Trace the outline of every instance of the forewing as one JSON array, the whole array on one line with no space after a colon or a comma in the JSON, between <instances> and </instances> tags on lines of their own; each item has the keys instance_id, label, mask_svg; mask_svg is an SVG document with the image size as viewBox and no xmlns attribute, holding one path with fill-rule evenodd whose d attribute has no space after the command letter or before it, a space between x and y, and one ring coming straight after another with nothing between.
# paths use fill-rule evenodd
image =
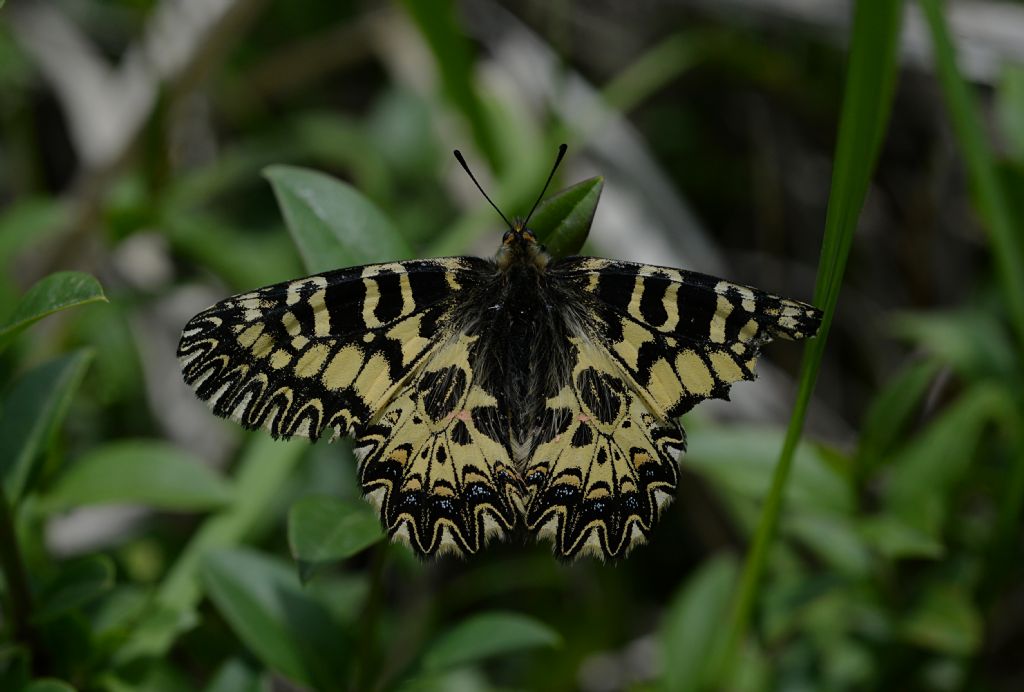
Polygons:
<instances>
[{"instance_id":1,"label":"forewing","mask_svg":"<svg viewBox=\"0 0 1024 692\"><path fill-rule=\"evenodd\" d=\"M302 436L315 440L330 428L333 436L361 430L449 334L457 295L473 283L483 261L471 258L446 258L347 268L274 285L226 299L192 318L184 329L177 352L185 380L217 415L235 420L250 429L263 428L276 437Z\"/></svg>"},{"instance_id":2,"label":"forewing","mask_svg":"<svg viewBox=\"0 0 1024 692\"><path fill-rule=\"evenodd\" d=\"M578 290L588 304L593 318L585 327L590 336L606 349L628 380L636 384L656 415L672 420L706 398L727 398L730 385L737 381L755 379L754 367L762 346L774 338L801 339L816 334L822 313L812 306L702 274L675 269L591 258L569 258L553 265L551 276Z\"/></svg>"},{"instance_id":3,"label":"forewing","mask_svg":"<svg viewBox=\"0 0 1024 692\"><path fill-rule=\"evenodd\" d=\"M355 438L363 493L378 507L383 526L392 538L408 544L417 553L427 556L444 553L469 554L477 552L490 538L502 538L515 529L523 510L525 492L519 471L514 467L510 453L508 420L494 396L480 385L472 363L476 337L460 333L449 338L435 351L369 427Z\"/></svg>"},{"instance_id":4,"label":"forewing","mask_svg":"<svg viewBox=\"0 0 1024 692\"><path fill-rule=\"evenodd\" d=\"M685 447L684 433L678 423L656 416L638 390L630 384L604 350L588 339L570 338L575 363L571 378L557 395L548 400L525 477L529 493L525 525L539 537L552 540L556 554L570 559L589 554L603 558L619 558L647 539L662 507L673 497L678 481L677 457Z\"/></svg>"}]
</instances>

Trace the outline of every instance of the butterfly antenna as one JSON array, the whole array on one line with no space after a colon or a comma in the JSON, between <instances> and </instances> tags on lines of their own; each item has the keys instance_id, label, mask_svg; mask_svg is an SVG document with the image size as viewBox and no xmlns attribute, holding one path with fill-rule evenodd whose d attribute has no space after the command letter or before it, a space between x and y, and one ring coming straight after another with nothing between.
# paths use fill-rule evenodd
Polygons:
<instances>
[{"instance_id":1,"label":"butterfly antenna","mask_svg":"<svg viewBox=\"0 0 1024 692\"><path fill-rule=\"evenodd\" d=\"M554 175L567 151L567 145L564 143L559 146L559 150L556 159L545 184L540 194L523 224L525 226L543 198L546 191L552 180Z\"/></svg>"},{"instance_id":2,"label":"butterfly antenna","mask_svg":"<svg viewBox=\"0 0 1024 692\"><path fill-rule=\"evenodd\" d=\"M509 229L513 229L513 225L486 193L473 174L460 151L456 149L453 153L455 157L464 169L481 193L485 198L497 212L505 222Z\"/></svg>"}]
</instances>

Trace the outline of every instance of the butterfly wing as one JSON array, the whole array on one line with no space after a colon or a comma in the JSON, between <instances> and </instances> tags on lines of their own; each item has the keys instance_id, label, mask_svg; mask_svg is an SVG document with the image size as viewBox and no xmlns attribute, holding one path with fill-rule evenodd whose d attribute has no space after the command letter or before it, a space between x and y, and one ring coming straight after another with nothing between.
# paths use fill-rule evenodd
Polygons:
<instances>
[{"instance_id":1,"label":"butterfly wing","mask_svg":"<svg viewBox=\"0 0 1024 692\"><path fill-rule=\"evenodd\" d=\"M727 398L730 383L754 377L754 364L761 347L772 338L803 338L816 333L821 313L810 306L708 276L674 269L589 258L571 258L552 264L548 275L584 305L576 336L570 339L576 364L572 376L556 397L549 398L525 477L529 494L526 518L528 529L554 542L556 552L567 558L589 553L608 558L619 557L647 538L661 508L673 497L678 480L677 457L685 448L685 435L675 419L704 398Z\"/></svg>"},{"instance_id":2,"label":"butterfly wing","mask_svg":"<svg viewBox=\"0 0 1024 692\"><path fill-rule=\"evenodd\" d=\"M573 337L569 342L576 362L570 379L554 397L548 399L525 477L529 494L525 525L540 537L552 540L556 554L569 559L588 554L604 558L621 557L647 537L661 509L674 493L678 479L677 457L685 447L685 437L678 423L655 415L643 397L602 347L587 338Z\"/></svg>"},{"instance_id":3,"label":"butterfly wing","mask_svg":"<svg viewBox=\"0 0 1024 692\"><path fill-rule=\"evenodd\" d=\"M436 350L450 328L456 295L472 284L483 260L465 257L371 265L338 270L263 288L224 300L192 318L185 327L177 351L185 380L218 416L229 418L250 429L263 428L276 437L306 437L316 441L328 428L334 437L363 429L426 358Z\"/></svg>"},{"instance_id":4,"label":"butterfly wing","mask_svg":"<svg viewBox=\"0 0 1024 692\"><path fill-rule=\"evenodd\" d=\"M422 556L442 553L473 554L490 539L504 537L518 525L523 508L525 493L519 470L514 466L510 452L508 419L494 395L484 389L474 371L474 345L479 337L458 333L436 350L405 388L392 401L373 425L356 437L356 451L361 461L360 476L364 493L378 507L384 527L392 538L406 543Z\"/></svg>"},{"instance_id":5,"label":"butterfly wing","mask_svg":"<svg viewBox=\"0 0 1024 692\"><path fill-rule=\"evenodd\" d=\"M477 383L471 363L474 338L459 330L459 307L483 274L494 271L491 264L475 258L449 258L355 267L291 281L230 298L197 315L186 325L178 351L185 379L216 413L250 428L264 428L276 437L304 436L314 440L326 432L354 435L363 492L378 508L385 530L424 556L447 551L474 553L490 538L504 536L517 525L526 492L509 452L507 420L494 398Z\"/></svg>"},{"instance_id":6,"label":"butterfly wing","mask_svg":"<svg viewBox=\"0 0 1024 692\"><path fill-rule=\"evenodd\" d=\"M705 398L727 398L731 383L755 378L754 367L762 347L774 338L802 339L816 334L822 313L812 306L773 295L760 290L698 273L669 268L591 258L569 258L552 270L560 280L571 284L586 297L597 319L590 323L591 335L608 353L651 406L654 414L674 420Z\"/></svg>"}]
</instances>

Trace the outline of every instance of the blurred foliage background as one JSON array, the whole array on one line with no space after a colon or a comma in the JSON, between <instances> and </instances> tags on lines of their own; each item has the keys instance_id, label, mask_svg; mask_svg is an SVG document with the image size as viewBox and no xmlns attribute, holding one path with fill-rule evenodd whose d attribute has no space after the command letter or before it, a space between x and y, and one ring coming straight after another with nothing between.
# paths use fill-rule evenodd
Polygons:
<instances>
[{"instance_id":1,"label":"blurred foliage background","mask_svg":"<svg viewBox=\"0 0 1024 692\"><path fill-rule=\"evenodd\" d=\"M883 73L847 83L847 48L876 40L845 1L723 0L613 2L138 0L10 0L0 7L0 449L3 580L0 689L97 690L415 689L420 690L1015 690L1024 688L1024 574L1022 570L1024 267L1024 8L1004 1L907 3L890 116ZM678 495L649 544L615 565L555 562L546 546L512 542L465 561L418 562L405 548L385 544L360 501L349 444L277 443L214 418L183 384L173 352L188 317L228 295L338 264L495 251L502 225L449 154L458 146L507 214L527 211L561 140L571 147L553 190L599 174L605 185L585 253L696 269L804 300L813 295L827 207L837 215L849 169L871 177L846 266L838 308L763 577L755 585L751 626L724 655L740 570L771 482L797 386L800 346L775 344L760 365L760 379L733 387L733 401L704 404L685 419L690 441ZM840 111L867 114L884 133L876 170L870 149L846 151L847 169L834 160ZM301 251L304 234L319 222L335 243L325 252ZM331 175L310 198L294 192L305 167ZM302 220L321 201L329 211Z\"/></svg>"}]
</instances>

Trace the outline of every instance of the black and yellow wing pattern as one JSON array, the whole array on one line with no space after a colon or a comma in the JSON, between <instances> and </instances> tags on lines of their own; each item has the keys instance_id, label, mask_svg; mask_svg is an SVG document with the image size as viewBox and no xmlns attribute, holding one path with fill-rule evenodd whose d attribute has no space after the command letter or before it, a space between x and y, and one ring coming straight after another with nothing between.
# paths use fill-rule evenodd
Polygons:
<instances>
[{"instance_id":1,"label":"black and yellow wing pattern","mask_svg":"<svg viewBox=\"0 0 1024 692\"><path fill-rule=\"evenodd\" d=\"M800 339L816 333L822 314L814 307L702 274L663 267L591 258L576 257L554 262L548 269L549 280L572 288L588 319L577 321L576 335L570 339L575 363L573 375L560 392L546 402L545 424L539 426L525 478L530 493L526 523L537 535L553 540L555 552L568 558L588 553L602 558L619 557L647 539L661 509L673 498L678 480L677 458L685 448L685 434L676 419L704 398L727 398L731 383L754 378L754 365L762 346L773 338Z\"/></svg>"},{"instance_id":2,"label":"black and yellow wing pattern","mask_svg":"<svg viewBox=\"0 0 1024 692\"><path fill-rule=\"evenodd\" d=\"M457 330L460 301L489 263L475 258L451 258L371 265L335 271L274 285L229 298L195 316L185 327L177 350L185 380L215 413L253 429L261 428L280 438L353 435L364 493L379 509L386 530L424 555L442 551L475 552L487 536L501 535L513 529L521 513L522 483L512 467L507 438L492 396L474 384L468 349L473 340Z\"/></svg>"},{"instance_id":3,"label":"black and yellow wing pattern","mask_svg":"<svg viewBox=\"0 0 1024 692\"><path fill-rule=\"evenodd\" d=\"M590 258L574 258L508 266L480 258L458 257L369 265L320 274L234 296L197 315L185 327L178 350L185 380L216 414L284 438L351 435L354 441L363 493L377 508L387 533L422 555L477 553L489 540L506 538L522 527L553 542L556 555L569 559L585 555L616 559L647 539L663 507L673 498L678 481L677 459L686 444L678 418L700 400L727 396L731 382L752 378L760 346L773 338L799 339L815 333L821 314L812 307L708 276L680 270Z\"/></svg>"}]
</instances>

